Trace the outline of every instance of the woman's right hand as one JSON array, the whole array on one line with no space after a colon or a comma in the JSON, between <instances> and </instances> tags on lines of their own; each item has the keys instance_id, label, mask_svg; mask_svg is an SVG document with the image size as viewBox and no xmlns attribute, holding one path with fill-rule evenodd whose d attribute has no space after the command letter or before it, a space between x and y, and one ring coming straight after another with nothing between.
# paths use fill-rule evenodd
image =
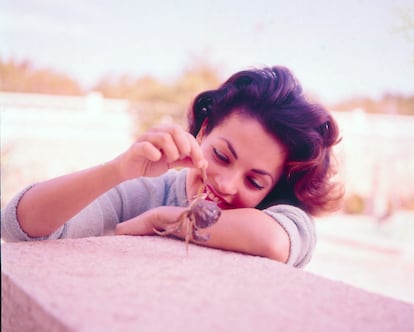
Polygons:
<instances>
[{"instance_id":1,"label":"woman's right hand","mask_svg":"<svg viewBox=\"0 0 414 332\"><path fill-rule=\"evenodd\" d=\"M168 168L177 166L202 168L207 167L207 163L195 138L179 127L172 126L151 129L143 135L125 152L111 161L101 165L72 173L38 183L24 194L17 207L17 216L20 226L26 234L35 237L48 236L102 194L125 180L141 176L157 176L165 172Z\"/></svg>"},{"instance_id":2,"label":"woman's right hand","mask_svg":"<svg viewBox=\"0 0 414 332\"><path fill-rule=\"evenodd\" d=\"M200 147L195 138L185 130L178 126L165 126L161 127L155 127L149 130L138 138L135 143L130 146L130 148L112 161L123 181L141 176L155 177L165 173L169 168L173 168L179 166L183 167L206 168L207 162L203 155Z\"/></svg>"}]
</instances>

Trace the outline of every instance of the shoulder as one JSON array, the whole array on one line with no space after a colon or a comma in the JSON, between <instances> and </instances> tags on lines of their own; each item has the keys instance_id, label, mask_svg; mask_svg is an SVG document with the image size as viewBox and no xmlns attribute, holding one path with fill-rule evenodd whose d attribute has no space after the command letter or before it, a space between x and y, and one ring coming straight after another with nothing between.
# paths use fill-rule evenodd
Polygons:
<instances>
[{"instance_id":1,"label":"shoulder","mask_svg":"<svg viewBox=\"0 0 414 332\"><path fill-rule=\"evenodd\" d=\"M313 219L304 211L294 206L285 204L272 206L262 211L270 216L274 219L284 228L288 235L290 240L290 253L288 261L289 264L298 267L303 267L309 262L314 250L316 243L316 228Z\"/></svg>"}]
</instances>

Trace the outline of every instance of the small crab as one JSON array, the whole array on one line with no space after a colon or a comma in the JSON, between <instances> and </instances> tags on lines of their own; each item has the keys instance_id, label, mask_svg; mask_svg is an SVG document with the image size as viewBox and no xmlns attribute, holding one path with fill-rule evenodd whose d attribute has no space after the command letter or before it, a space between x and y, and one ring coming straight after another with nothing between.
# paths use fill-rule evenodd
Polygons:
<instances>
[{"instance_id":1,"label":"small crab","mask_svg":"<svg viewBox=\"0 0 414 332\"><path fill-rule=\"evenodd\" d=\"M193 240L200 242L206 242L209 238L209 234L202 235L198 231L201 229L208 228L217 222L221 214L221 209L213 202L205 200L203 196L203 192L206 185L206 174L204 169L201 170L203 181L203 183L200 188L196 199L190 204L189 208L180 215L176 222L168 226L162 231L153 228L154 232L159 235L164 236L169 235L181 230L184 225L185 229L184 231L185 235L186 248L188 253L188 243Z\"/></svg>"}]
</instances>

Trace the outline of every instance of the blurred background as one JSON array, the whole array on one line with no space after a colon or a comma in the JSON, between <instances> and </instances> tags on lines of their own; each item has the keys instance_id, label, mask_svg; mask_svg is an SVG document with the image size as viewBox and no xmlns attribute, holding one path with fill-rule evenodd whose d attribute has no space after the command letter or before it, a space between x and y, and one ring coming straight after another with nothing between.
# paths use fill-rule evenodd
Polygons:
<instances>
[{"instance_id":1,"label":"blurred background","mask_svg":"<svg viewBox=\"0 0 414 332\"><path fill-rule=\"evenodd\" d=\"M327 106L339 123L343 139L336 149L339 168L338 177L347 185L343 209L336 214L316 219L319 241L314 257L306 270L374 292L414 303L414 16L414 4L409 0L288 1L270 0L203 0L101 1L3 0L0 4L0 100L1 122L1 207L5 205L16 192L30 183L100 163L112 158L126 149L135 137L151 126L162 123L178 123L185 127L186 112L192 99L198 92L215 87L235 71L267 65L286 65L297 75L308 95Z\"/></svg>"}]
</instances>

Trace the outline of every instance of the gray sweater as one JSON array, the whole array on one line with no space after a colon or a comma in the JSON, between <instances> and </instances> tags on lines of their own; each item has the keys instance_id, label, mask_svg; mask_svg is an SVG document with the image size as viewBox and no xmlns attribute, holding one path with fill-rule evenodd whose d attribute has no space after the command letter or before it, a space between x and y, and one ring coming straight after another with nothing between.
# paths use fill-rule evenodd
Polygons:
<instances>
[{"instance_id":1,"label":"gray sweater","mask_svg":"<svg viewBox=\"0 0 414 332\"><path fill-rule=\"evenodd\" d=\"M127 181L115 187L99 197L57 230L48 236L35 238L28 236L21 228L17 219L16 210L20 199L31 186L26 188L14 197L8 205L1 212L1 236L4 241L25 241L98 236L113 231L117 223L130 219L150 209L160 206L187 206L186 181L187 172L185 169L180 171L172 170L157 178L140 178ZM288 233L290 240L290 252L287 264L297 267L302 267L308 263L314 250L316 242L314 221L303 211L296 207L288 205L275 205L263 211L276 220Z\"/></svg>"}]
</instances>

